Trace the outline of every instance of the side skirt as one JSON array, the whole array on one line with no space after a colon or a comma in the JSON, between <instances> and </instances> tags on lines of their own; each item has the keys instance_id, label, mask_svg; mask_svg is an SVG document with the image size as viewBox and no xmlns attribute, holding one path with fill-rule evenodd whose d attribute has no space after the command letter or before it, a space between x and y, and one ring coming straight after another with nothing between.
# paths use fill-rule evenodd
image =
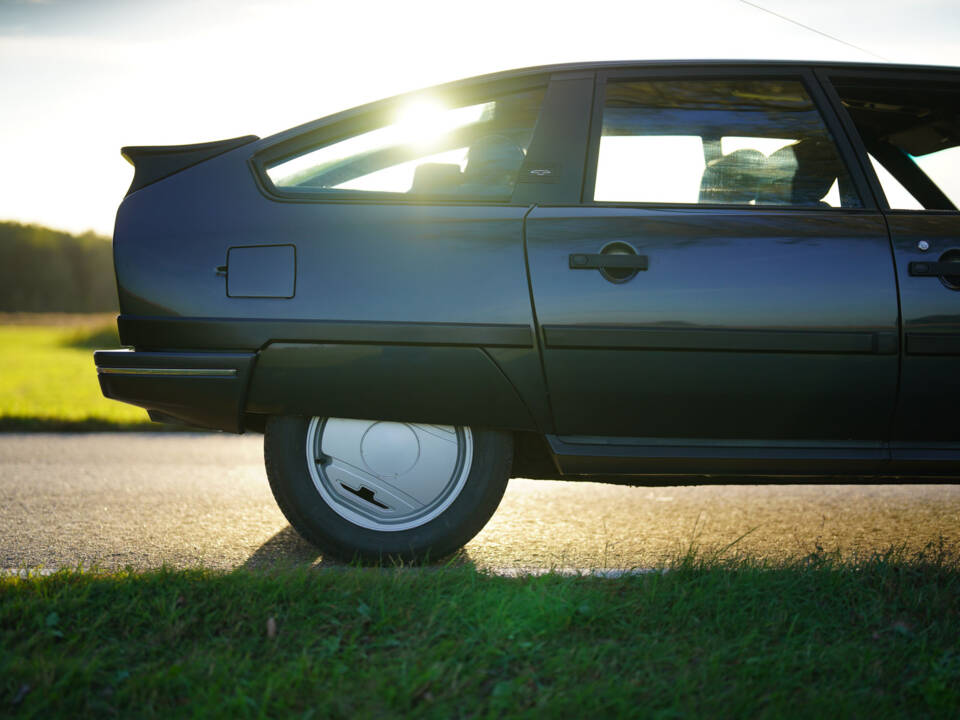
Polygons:
<instances>
[{"instance_id":1,"label":"side skirt","mask_svg":"<svg viewBox=\"0 0 960 720\"><path fill-rule=\"evenodd\" d=\"M886 443L824 442L818 443L684 439L676 441L659 438L638 438L546 435L546 439L559 477L641 485L737 483L885 482L904 483L942 481L960 482L960 446L929 448L892 448Z\"/></svg>"}]
</instances>

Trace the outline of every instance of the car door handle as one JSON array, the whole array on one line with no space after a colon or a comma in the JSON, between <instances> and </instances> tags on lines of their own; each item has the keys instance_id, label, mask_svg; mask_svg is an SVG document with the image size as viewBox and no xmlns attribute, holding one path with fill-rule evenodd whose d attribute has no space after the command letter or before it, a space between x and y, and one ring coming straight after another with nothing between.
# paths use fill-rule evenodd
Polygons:
<instances>
[{"instance_id":1,"label":"car door handle","mask_svg":"<svg viewBox=\"0 0 960 720\"><path fill-rule=\"evenodd\" d=\"M649 263L648 256L644 255L620 254L607 253L587 254L578 253L569 255L569 269L592 269L615 268L631 269L638 271L648 271Z\"/></svg>"},{"instance_id":2,"label":"car door handle","mask_svg":"<svg viewBox=\"0 0 960 720\"><path fill-rule=\"evenodd\" d=\"M909 262L909 276L931 276L960 275L960 262L950 261L945 262Z\"/></svg>"}]
</instances>

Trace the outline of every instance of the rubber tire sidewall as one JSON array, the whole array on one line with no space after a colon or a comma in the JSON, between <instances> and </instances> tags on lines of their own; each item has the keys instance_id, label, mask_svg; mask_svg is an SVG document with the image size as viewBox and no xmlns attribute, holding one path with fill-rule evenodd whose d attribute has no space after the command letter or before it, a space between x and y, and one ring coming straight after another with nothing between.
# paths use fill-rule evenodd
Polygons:
<instances>
[{"instance_id":1,"label":"rubber tire sidewall","mask_svg":"<svg viewBox=\"0 0 960 720\"><path fill-rule=\"evenodd\" d=\"M495 511L504 493L509 476L512 457L512 437L509 433L473 428L473 460L464 487L453 503L437 517L418 527L400 531L376 531L358 526L336 513L319 494L307 466L306 437L311 418L298 416L275 416L268 419L264 439L264 452L267 475L275 499L289 522L303 537L329 555L345 561L379 562L393 560L412 562L441 558L460 548L480 531Z\"/></svg>"}]
</instances>

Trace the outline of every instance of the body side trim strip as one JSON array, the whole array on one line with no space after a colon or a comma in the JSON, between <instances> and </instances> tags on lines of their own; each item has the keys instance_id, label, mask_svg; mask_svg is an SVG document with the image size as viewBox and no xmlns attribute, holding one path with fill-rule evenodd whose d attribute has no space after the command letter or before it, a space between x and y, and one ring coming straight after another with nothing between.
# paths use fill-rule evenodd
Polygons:
<instances>
[{"instance_id":1,"label":"body side trim strip","mask_svg":"<svg viewBox=\"0 0 960 720\"><path fill-rule=\"evenodd\" d=\"M120 315L118 323L123 344L146 347L177 347L231 349L254 349L276 341L331 343L382 344L486 347L533 347L532 331L528 325L513 324L437 323L357 321L166 317Z\"/></svg>"},{"instance_id":2,"label":"body side trim strip","mask_svg":"<svg viewBox=\"0 0 960 720\"><path fill-rule=\"evenodd\" d=\"M906 354L911 355L960 355L960 333L908 333L906 335Z\"/></svg>"},{"instance_id":3,"label":"body side trim strip","mask_svg":"<svg viewBox=\"0 0 960 720\"><path fill-rule=\"evenodd\" d=\"M942 443L943 447L917 447L897 442L892 449L887 443L812 441L802 444L791 441L632 438L547 435L545 437L561 475L586 479L627 477L644 478L632 484L645 485L679 484L670 477L691 478L695 484L730 482L754 482L790 484L800 482L886 482L909 483L940 481L955 482L960 473L960 443Z\"/></svg>"},{"instance_id":4,"label":"body side trim strip","mask_svg":"<svg viewBox=\"0 0 960 720\"><path fill-rule=\"evenodd\" d=\"M897 350L896 331L819 331L712 329L684 329L640 327L603 327L552 325L543 327L547 348L590 348L754 352L864 354L895 354Z\"/></svg>"},{"instance_id":5,"label":"body side trim strip","mask_svg":"<svg viewBox=\"0 0 960 720\"><path fill-rule=\"evenodd\" d=\"M664 474L722 476L768 476L877 475L889 470L890 452L886 447L794 447L758 442L754 446L708 445L624 445L571 443L559 436L545 435L561 475L659 476Z\"/></svg>"}]
</instances>

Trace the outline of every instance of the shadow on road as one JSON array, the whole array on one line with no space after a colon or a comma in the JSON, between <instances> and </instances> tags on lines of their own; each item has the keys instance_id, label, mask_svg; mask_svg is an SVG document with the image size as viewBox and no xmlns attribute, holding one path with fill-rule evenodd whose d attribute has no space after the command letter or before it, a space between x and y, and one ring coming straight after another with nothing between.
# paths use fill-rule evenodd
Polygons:
<instances>
[{"instance_id":1,"label":"shadow on road","mask_svg":"<svg viewBox=\"0 0 960 720\"><path fill-rule=\"evenodd\" d=\"M242 568L262 570L277 567L294 567L299 566L325 568L348 567L347 563L332 559L323 558L315 547L302 538L289 524L260 546L243 564ZM461 549L450 556L434 561L426 560L421 566L438 568L468 566L477 567L467 550ZM387 568L404 566L386 559L381 566Z\"/></svg>"},{"instance_id":2,"label":"shadow on road","mask_svg":"<svg viewBox=\"0 0 960 720\"><path fill-rule=\"evenodd\" d=\"M248 569L263 569L275 566L295 566L299 565L310 566L332 566L341 564L335 561L323 559L316 548L303 539L292 527L289 525L269 539L254 552L242 566Z\"/></svg>"}]
</instances>

